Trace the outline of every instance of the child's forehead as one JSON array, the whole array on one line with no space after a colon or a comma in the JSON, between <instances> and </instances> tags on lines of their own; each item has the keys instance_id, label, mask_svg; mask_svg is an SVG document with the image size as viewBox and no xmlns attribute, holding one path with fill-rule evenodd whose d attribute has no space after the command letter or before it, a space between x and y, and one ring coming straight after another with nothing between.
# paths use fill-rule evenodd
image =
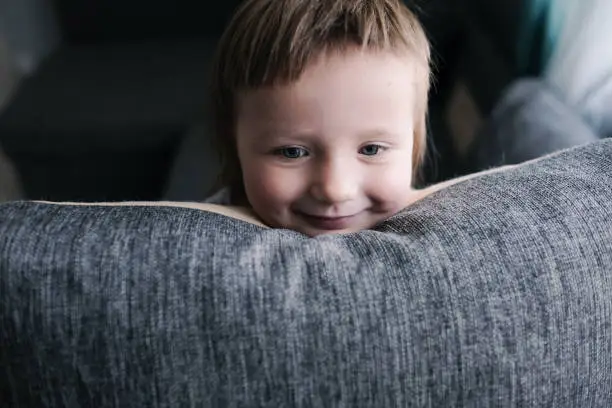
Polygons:
<instances>
[{"instance_id":1,"label":"child's forehead","mask_svg":"<svg viewBox=\"0 0 612 408\"><path fill-rule=\"evenodd\" d=\"M383 140L389 143L402 143L413 138L414 132L415 99L419 96L414 85L416 79L410 70L412 61L404 56L376 53L356 52L351 55L335 54L321 59L310 67L299 80L286 84L256 88L241 92L237 100L236 111L236 129L239 137L245 137L262 143L270 141L312 142L329 145L330 140L348 145L375 140Z\"/></svg>"},{"instance_id":2,"label":"child's forehead","mask_svg":"<svg viewBox=\"0 0 612 408\"><path fill-rule=\"evenodd\" d=\"M236 100L237 113L244 115L270 115L275 114L290 118L297 114L301 116L305 114L323 116L338 114L353 116L352 113L369 116L383 115L395 109L406 110L413 106L417 97L416 86L420 80L415 74L410 59L386 55L365 55L357 54L349 57L338 56L320 61L308 68L298 80L288 83L257 87L238 92Z\"/></svg>"},{"instance_id":3,"label":"child's forehead","mask_svg":"<svg viewBox=\"0 0 612 408\"><path fill-rule=\"evenodd\" d=\"M256 93L271 95L286 92L307 91L311 89L320 90L314 85L326 82L331 86L348 82L356 88L374 79L385 82L400 81L414 85L428 81L428 75L422 75L423 70L419 68L417 60L409 55L383 51L354 50L350 52L338 53L325 53L307 63L297 77L290 79L286 79L280 74L276 78L274 68L270 69L270 77L259 83L253 83L245 87L238 87L235 93L238 97L249 94Z\"/></svg>"},{"instance_id":4,"label":"child's forehead","mask_svg":"<svg viewBox=\"0 0 612 408\"><path fill-rule=\"evenodd\" d=\"M250 84L246 89L241 89L237 91L244 91L271 88L289 87L316 76L332 72L349 73L357 69L370 70L374 73L388 67L394 67L401 63L403 74L407 77L421 82L428 79L428 75L422 76L423 72L429 71L429 67L425 65L409 50L401 48L386 49L368 48L353 45L343 48L323 49L313 54L306 60L298 64L287 63L281 66L275 65L267 66L265 70L267 74L265 78ZM291 75L287 74L285 65L299 65L299 69L293 70Z\"/></svg>"}]
</instances>

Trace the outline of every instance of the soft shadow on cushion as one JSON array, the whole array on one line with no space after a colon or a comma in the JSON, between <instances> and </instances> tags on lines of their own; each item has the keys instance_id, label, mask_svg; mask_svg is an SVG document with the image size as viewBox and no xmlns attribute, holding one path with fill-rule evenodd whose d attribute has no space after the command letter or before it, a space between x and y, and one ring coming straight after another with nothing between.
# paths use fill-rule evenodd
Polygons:
<instances>
[{"instance_id":1,"label":"soft shadow on cushion","mask_svg":"<svg viewBox=\"0 0 612 408\"><path fill-rule=\"evenodd\" d=\"M511 171L462 183L426 199L372 231L311 239L290 231L266 229L203 211L165 207L83 207L20 203L0 205L0 397L6 406L207 406L370 406L374 407L415 406L474 407L503 406L607 407L612 388L612 140L573 149Z\"/></svg>"}]
</instances>

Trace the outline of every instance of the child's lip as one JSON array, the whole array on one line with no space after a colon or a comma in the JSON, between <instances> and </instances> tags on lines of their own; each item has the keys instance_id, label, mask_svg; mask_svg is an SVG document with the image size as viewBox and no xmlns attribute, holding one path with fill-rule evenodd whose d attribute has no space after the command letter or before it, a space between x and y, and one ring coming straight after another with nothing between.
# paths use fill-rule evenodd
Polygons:
<instances>
[{"instance_id":1,"label":"child's lip","mask_svg":"<svg viewBox=\"0 0 612 408\"><path fill-rule=\"evenodd\" d=\"M320 215L316 214L302 213L302 215L306 215L306 216L315 218L324 219L336 219L347 218L355 216L357 214L343 215L336 215L332 216L326 215Z\"/></svg>"},{"instance_id":2,"label":"child's lip","mask_svg":"<svg viewBox=\"0 0 612 408\"><path fill-rule=\"evenodd\" d=\"M359 213L349 215L337 216L323 216L299 212L298 214L304 219L311 225L318 229L325 230L339 230L348 228L352 223L354 219Z\"/></svg>"}]
</instances>

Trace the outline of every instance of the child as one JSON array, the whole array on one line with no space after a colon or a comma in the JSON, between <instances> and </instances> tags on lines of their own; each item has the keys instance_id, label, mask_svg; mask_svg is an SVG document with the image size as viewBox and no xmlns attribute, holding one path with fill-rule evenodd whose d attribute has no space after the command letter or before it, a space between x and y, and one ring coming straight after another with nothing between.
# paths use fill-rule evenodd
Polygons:
<instances>
[{"instance_id":1,"label":"child","mask_svg":"<svg viewBox=\"0 0 612 408\"><path fill-rule=\"evenodd\" d=\"M312 236L328 232L350 232L370 228L422 197L422 192L411 188L425 150L427 97L429 86L429 46L423 30L415 17L400 0L246 0L237 11L221 39L213 73L213 101L217 143L224 162L222 177L227 193L217 194L210 202L252 207L254 213L268 226L293 229Z\"/></svg>"},{"instance_id":2,"label":"child","mask_svg":"<svg viewBox=\"0 0 612 408\"><path fill-rule=\"evenodd\" d=\"M213 72L213 116L216 121L216 141L223 160L222 190L205 203L148 202L137 205L161 205L197 208L222 214L256 224L295 230L311 236L327 233L347 233L370 228L431 193L472 176L457 179L421 190L412 188L425 151L427 100L430 73L428 41L416 18L400 0L245 0L228 26L221 40Z\"/></svg>"},{"instance_id":3,"label":"child","mask_svg":"<svg viewBox=\"0 0 612 408\"><path fill-rule=\"evenodd\" d=\"M292 229L311 236L327 233L348 233L370 228L431 193L474 176L467 176L419 190L413 188L425 151L427 102L430 76L430 53L427 39L417 19L400 0L245 0L238 10L221 39L213 73L213 112L216 123L216 141L223 160L222 181L224 189L206 202L236 206L228 210L246 219L252 212L267 226Z\"/></svg>"}]
</instances>

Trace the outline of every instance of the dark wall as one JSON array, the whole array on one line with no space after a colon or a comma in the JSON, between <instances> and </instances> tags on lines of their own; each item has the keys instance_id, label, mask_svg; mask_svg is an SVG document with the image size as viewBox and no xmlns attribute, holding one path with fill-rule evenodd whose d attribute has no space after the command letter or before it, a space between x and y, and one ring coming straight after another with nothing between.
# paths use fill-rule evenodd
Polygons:
<instances>
[{"instance_id":1,"label":"dark wall","mask_svg":"<svg viewBox=\"0 0 612 408\"><path fill-rule=\"evenodd\" d=\"M240 0L220 0L215 2L200 0L54 0L54 7L59 20L64 40L70 43L84 43L117 42L217 36L221 31Z\"/></svg>"}]
</instances>

